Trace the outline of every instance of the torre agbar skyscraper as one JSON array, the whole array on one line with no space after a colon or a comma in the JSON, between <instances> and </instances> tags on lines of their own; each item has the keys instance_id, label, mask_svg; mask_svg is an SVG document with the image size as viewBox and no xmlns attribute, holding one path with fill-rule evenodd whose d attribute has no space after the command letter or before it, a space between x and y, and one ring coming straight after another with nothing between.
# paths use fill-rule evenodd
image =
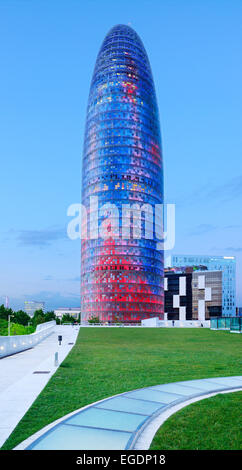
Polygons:
<instances>
[{"instance_id":1,"label":"torre agbar skyscraper","mask_svg":"<svg viewBox=\"0 0 242 470\"><path fill-rule=\"evenodd\" d=\"M99 317L100 322L113 322L136 323L145 318L156 317L163 318L164 306L163 277L163 251L157 249L158 239L155 228L155 206L163 204L163 171L159 117L154 85L149 61L141 39L131 27L124 25L117 25L110 30L103 42L97 58L90 89L87 111L82 170L82 203L87 209L87 217L84 223L88 234L86 239L82 239L81 256L81 307L82 321L85 322L92 317ZM113 204L118 212L118 223L123 213L122 221L117 232L113 230L108 205ZM152 208L153 216L148 233L144 234L148 205ZM98 233L93 229L93 221L98 218ZM107 237L100 236L101 226L106 228ZM130 223L130 236L128 236L126 222ZM131 211L122 212L124 207L130 207ZM142 235L138 235L140 226Z\"/></svg>"}]
</instances>

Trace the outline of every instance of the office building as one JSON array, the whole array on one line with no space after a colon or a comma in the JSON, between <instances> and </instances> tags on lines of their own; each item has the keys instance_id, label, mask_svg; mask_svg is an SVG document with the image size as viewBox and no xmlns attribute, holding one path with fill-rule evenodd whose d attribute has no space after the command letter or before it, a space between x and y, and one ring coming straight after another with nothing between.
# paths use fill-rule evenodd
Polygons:
<instances>
[{"instance_id":1,"label":"office building","mask_svg":"<svg viewBox=\"0 0 242 470\"><path fill-rule=\"evenodd\" d=\"M33 317L36 310L42 310L44 313L45 309L45 302L33 301L25 301L24 304L24 311L31 317Z\"/></svg>"},{"instance_id":2,"label":"office building","mask_svg":"<svg viewBox=\"0 0 242 470\"><path fill-rule=\"evenodd\" d=\"M179 255L173 254L166 262L166 266L175 266L177 267L182 266L205 265L209 271L213 271L217 270L222 271L222 316L236 316L236 260L234 256L216 256L194 255Z\"/></svg>"},{"instance_id":3,"label":"office building","mask_svg":"<svg viewBox=\"0 0 242 470\"><path fill-rule=\"evenodd\" d=\"M192 273L180 272L165 272L164 286L165 304L165 318L168 320L192 320Z\"/></svg>"},{"instance_id":4,"label":"office building","mask_svg":"<svg viewBox=\"0 0 242 470\"><path fill-rule=\"evenodd\" d=\"M163 251L157 249L157 239L153 220L148 237L143 236L146 220L145 205L149 205L155 213L155 204L163 204L163 170L159 118L153 78L148 58L140 38L133 29L125 25L117 25L110 30L103 42L98 55L91 84L87 110L82 170L82 203L86 208L90 207L86 224L88 238L82 239L81 256L81 303L82 321L86 322L90 317L98 317L101 322L114 322L135 323L152 316L163 318L164 308L163 279ZM115 206L118 211L117 220L122 215L122 220L130 224L131 236L118 227L118 232L114 232L113 227L108 218L111 210L107 208L107 204ZM138 228L134 218L140 212L142 236L137 236ZM127 205L132 208L136 204L132 217L127 213L123 218L123 208ZM103 224L107 225L108 235L105 239L100 234ZM94 220L98 213L98 233L92 229ZM99 205L91 208L91 199L94 195ZM106 203L106 208L100 217L100 210Z\"/></svg>"},{"instance_id":5,"label":"office building","mask_svg":"<svg viewBox=\"0 0 242 470\"><path fill-rule=\"evenodd\" d=\"M164 289L165 295L165 318L168 320L178 320L182 321L189 320L198 320L202 322L216 316L221 316L222 312L222 271L214 271L204 270L199 271L195 270L189 272L185 271L165 271Z\"/></svg>"},{"instance_id":6,"label":"office building","mask_svg":"<svg viewBox=\"0 0 242 470\"><path fill-rule=\"evenodd\" d=\"M222 271L208 271L210 270L202 272L196 271L192 273L192 318L195 320L200 320L209 319L215 317L221 317L222 313Z\"/></svg>"}]
</instances>

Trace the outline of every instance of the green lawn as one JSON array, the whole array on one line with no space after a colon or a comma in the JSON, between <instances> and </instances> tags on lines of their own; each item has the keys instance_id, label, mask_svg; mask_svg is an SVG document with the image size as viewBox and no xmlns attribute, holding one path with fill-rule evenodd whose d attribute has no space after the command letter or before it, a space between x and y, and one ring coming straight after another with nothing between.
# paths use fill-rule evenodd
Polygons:
<instances>
[{"instance_id":1,"label":"green lawn","mask_svg":"<svg viewBox=\"0 0 242 470\"><path fill-rule=\"evenodd\" d=\"M232 334L226 331L212 331L205 329L173 329L163 328L159 329L99 328L81 328L75 346L10 436L3 448L10 449L44 426L62 416L83 406L115 394L142 387L176 381L219 376L229 376L241 374L241 334Z\"/></svg>"},{"instance_id":2,"label":"green lawn","mask_svg":"<svg viewBox=\"0 0 242 470\"><path fill-rule=\"evenodd\" d=\"M236 393L221 394L190 405L169 418L158 431L153 440L150 449L155 450L159 449L168 450L174 450L178 449L185 450L242 450L242 444L241 421L242 399L242 392L234 392Z\"/></svg>"}]
</instances>

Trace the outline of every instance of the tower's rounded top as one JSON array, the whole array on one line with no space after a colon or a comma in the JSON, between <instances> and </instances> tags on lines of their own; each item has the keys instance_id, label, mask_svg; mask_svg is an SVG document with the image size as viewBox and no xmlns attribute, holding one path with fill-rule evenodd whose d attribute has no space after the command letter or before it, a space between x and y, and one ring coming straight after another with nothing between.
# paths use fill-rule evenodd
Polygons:
<instances>
[{"instance_id":1,"label":"tower's rounded top","mask_svg":"<svg viewBox=\"0 0 242 470\"><path fill-rule=\"evenodd\" d=\"M115 39L119 40L123 39L124 40L130 40L137 44L144 50L145 54L146 54L142 41L139 36L136 32L131 26L124 24L117 24L110 29L106 35L104 39L103 44Z\"/></svg>"},{"instance_id":2,"label":"tower's rounded top","mask_svg":"<svg viewBox=\"0 0 242 470\"><path fill-rule=\"evenodd\" d=\"M125 78L130 78L133 72L133 77L141 80L144 79L149 82L152 89L153 89L153 80L149 60L141 39L134 29L131 26L123 24L117 24L109 30L104 39L98 54L94 71L92 82L92 84L108 79L111 75L114 76L120 77L126 73L127 77Z\"/></svg>"},{"instance_id":3,"label":"tower's rounded top","mask_svg":"<svg viewBox=\"0 0 242 470\"><path fill-rule=\"evenodd\" d=\"M121 32L125 33L126 32L128 34L132 34L138 36L138 35L134 29L129 25L123 24L117 24L112 27L107 35L112 32Z\"/></svg>"}]
</instances>

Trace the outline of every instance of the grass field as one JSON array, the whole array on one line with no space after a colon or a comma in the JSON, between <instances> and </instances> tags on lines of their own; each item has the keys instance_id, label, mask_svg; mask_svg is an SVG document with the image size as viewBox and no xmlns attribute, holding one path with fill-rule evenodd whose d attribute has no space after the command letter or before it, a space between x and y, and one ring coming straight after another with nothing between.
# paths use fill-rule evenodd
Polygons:
<instances>
[{"instance_id":1,"label":"grass field","mask_svg":"<svg viewBox=\"0 0 242 470\"><path fill-rule=\"evenodd\" d=\"M164 423L155 436L152 442L150 449L155 450L159 449L168 450L177 450L175 449L188 450L242 450L242 444L241 421L242 397L242 392L234 392L236 393L221 394L190 405L172 416Z\"/></svg>"},{"instance_id":2,"label":"grass field","mask_svg":"<svg viewBox=\"0 0 242 470\"><path fill-rule=\"evenodd\" d=\"M160 329L100 328L82 328L75 346L28 411L4 445L3 449L10 449L44 426L62 416L83 406L112 395L134 389L158 384L183 380L221 376L241 375L241 335L230 333L226 331L212 331L205 329L172 329L164 328Z\"/></svg>"}]
</instances>

